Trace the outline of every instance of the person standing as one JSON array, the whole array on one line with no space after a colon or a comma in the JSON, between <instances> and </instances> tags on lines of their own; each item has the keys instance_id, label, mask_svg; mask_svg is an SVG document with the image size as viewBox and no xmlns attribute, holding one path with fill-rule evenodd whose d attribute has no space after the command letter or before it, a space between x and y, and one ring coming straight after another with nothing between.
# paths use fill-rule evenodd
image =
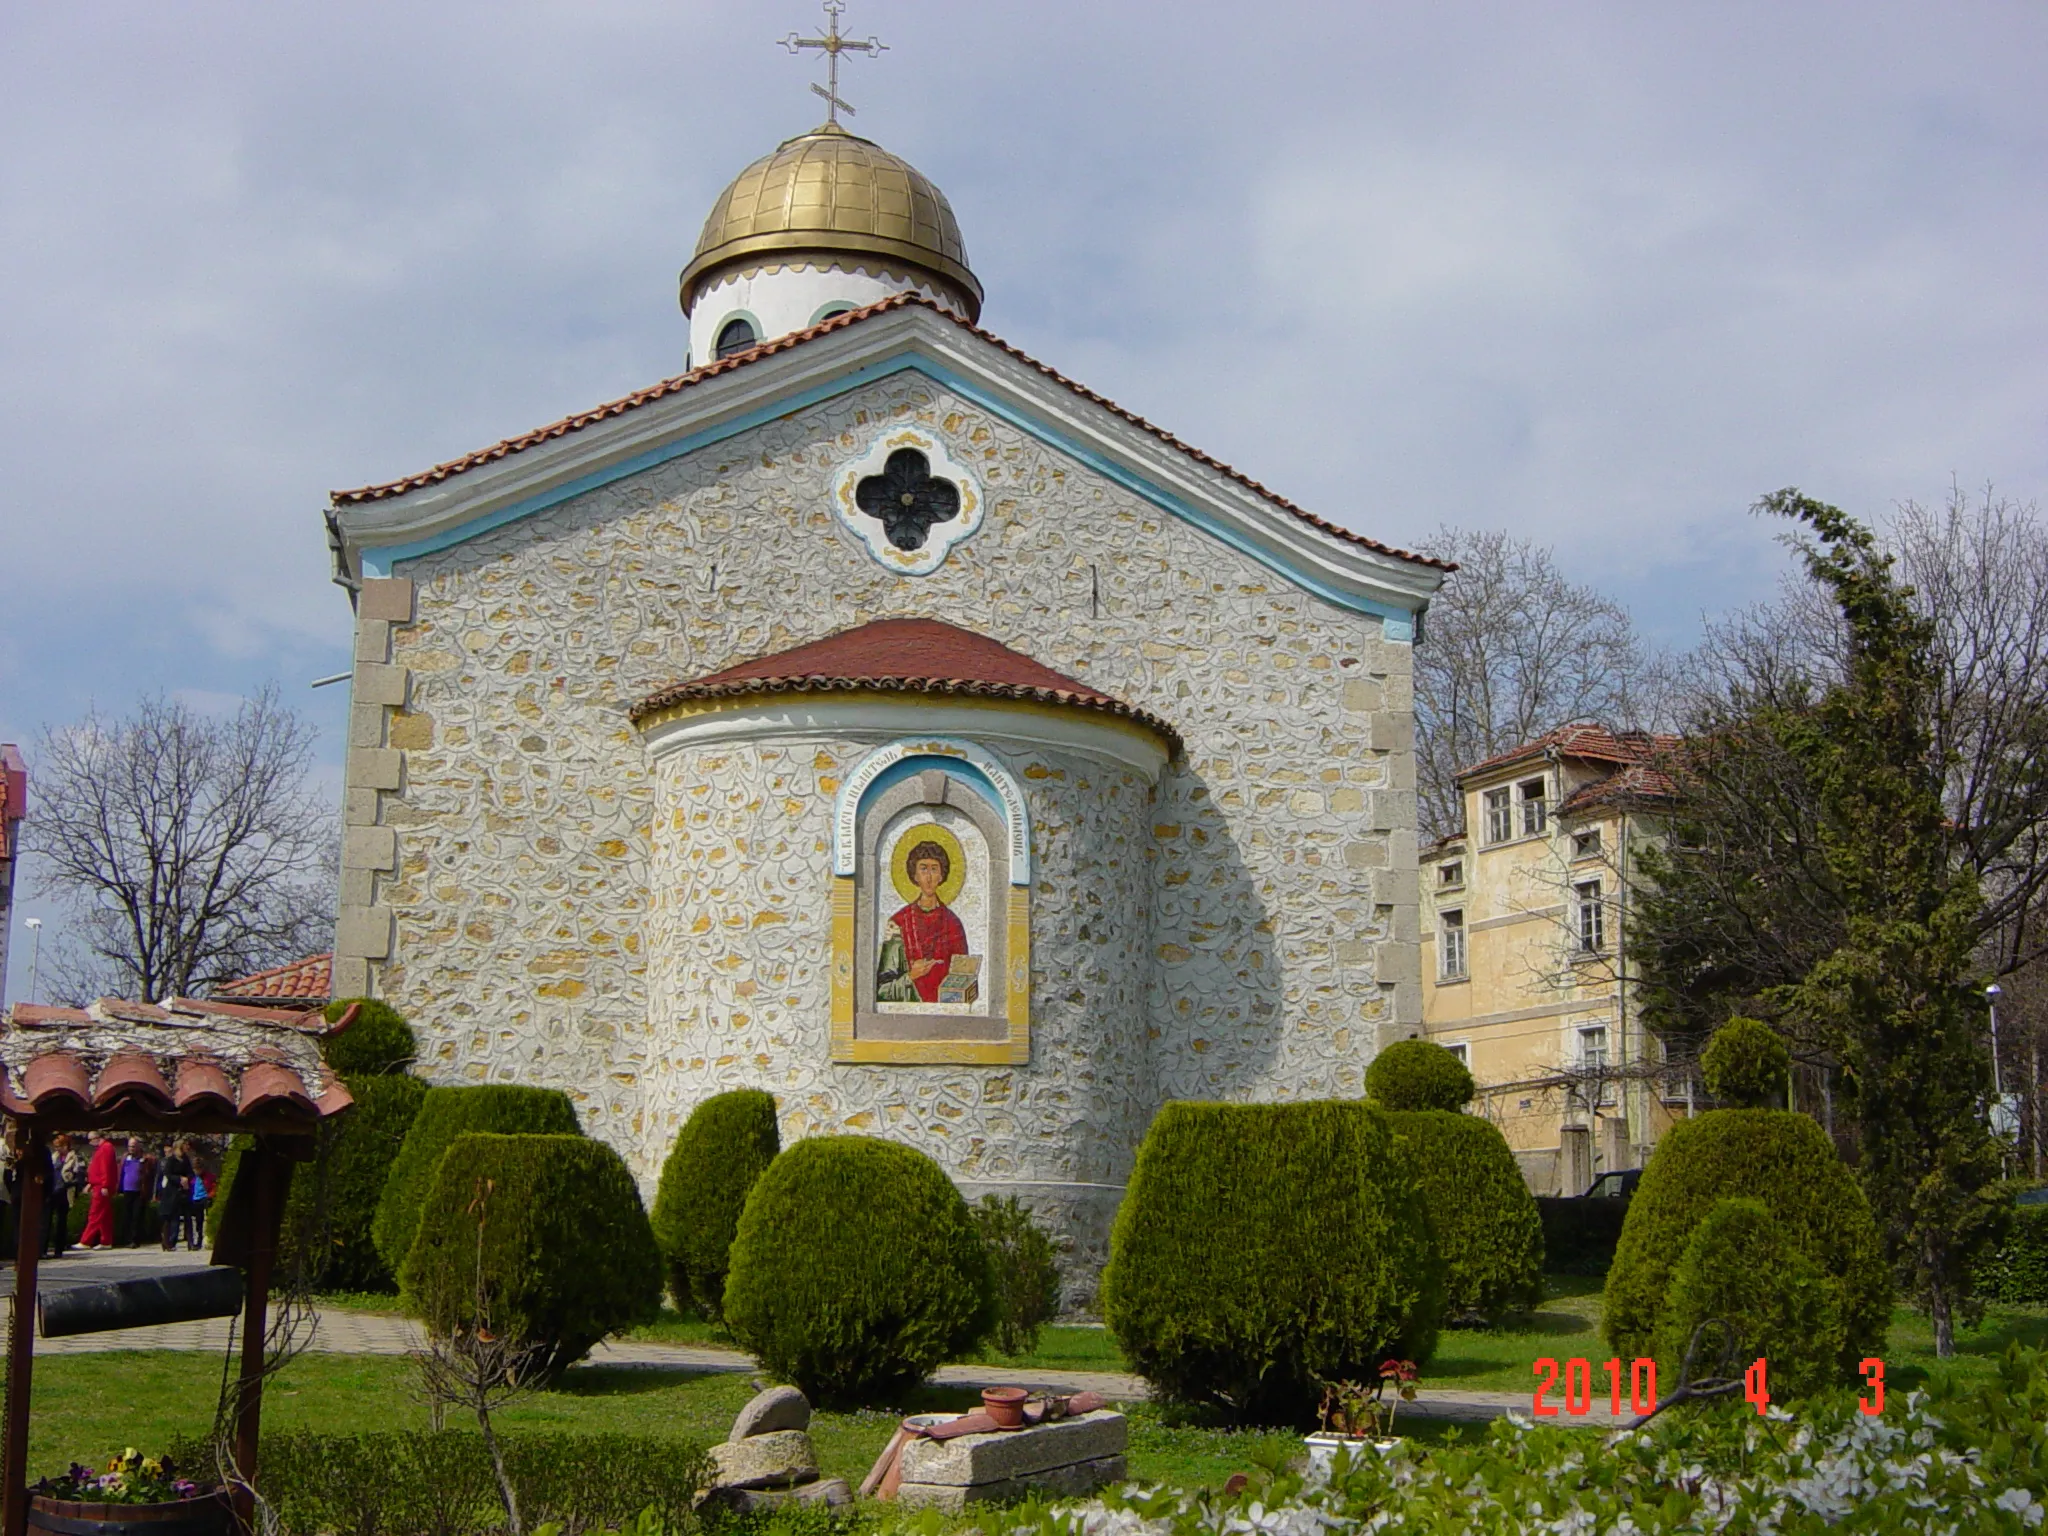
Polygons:
<instances>
[{"instance_id":1,"label":"person standing","mask_svg":"<svg viewBox=\"0 0 2048 1536\"><path fill-rule=\"evenodd\" d=\"M144 1215L150 1197L149 1172L141 1138L132 1136L127 1142L119 1173L120 1219L119 1245L130 1247L139 1246L144 1231Z\"/></svg>"},{"instance_id":2,"label":"person standing","mask_svg":"<svg viewBox=\"0 0 2048 1536\"><path fill-rule=\"evenodd\" d=\"M120 1159L112 1140L105 1132L97 1132L92 1136L93 1149L87 1168L85 1179L89 1199L88 1218L81 1240L81 1246L87 1248L112 1248L116 1242L115 1208L119 1189Z\"/></svg>"},{"instance_id":3,"label":"person standing","mask_svg":"<svg viewBox=\"0 0 2048 1536\"><path fill-rule=\"evenodd\" d=\"M193 1171L188 1142L178 1141L158 1163L155 1172L155 1195L160 1228L160 1244L163 1251L173 1252L183 1229Z\"/></svg>"},{"instance_id":4,"label":"person standing","mask_svg":"<svg viewBox=\"0 0 2048 1536\"><path fill-rule=\"evenodd\" d=\"M207 1209L212 1198L214 1175L210 1173L206 1159L195 1151L191 1155L192 1168L191 1193L186 1209L184 1226L188 1251L198 1251L204 1246Z\"/></svg>"},{"instance_id":5,"label":"person standing","mask_svg":"<svg viewBox=\"0 0 2048 1536\"><path fill-rule=\"evenodd\" d=\"M66 1182L65 1165L71 1154L72 1136L60 1133L50 1140L44 1155L48 1170L44 1210L43 1256L53 1258L63 1258L69 1245L69 1227L71 1186Z\"/></svg>"}]
</instances>

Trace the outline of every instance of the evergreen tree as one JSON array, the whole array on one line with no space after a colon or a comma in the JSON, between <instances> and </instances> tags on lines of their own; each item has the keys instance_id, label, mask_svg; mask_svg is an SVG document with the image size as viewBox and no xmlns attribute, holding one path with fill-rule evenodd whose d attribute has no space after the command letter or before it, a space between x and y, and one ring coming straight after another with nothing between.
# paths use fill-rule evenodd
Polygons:
<instances>
[{"instance_id":1,"label":"evergreen tree","mask_svg":"<svg viewBox=\"0 0 2048 1536\"><path fill-rule=\"evenodd\" d=\"M1990 1080L1981 991L1972 972L1981 900L1975 878L1956 857L1942 802L1943 767L1932 747L1933 625L1918 614L1868 529L1837 509L1787 489L1764 499L1757 510L1803 523L1813 536L1799 545L1810 577L1833 596L1845 628L1849 648L1843 677L1810 710L1781 722L1782 739L1803 765L1818 806L1818 858L1842 903L1842 941L1779 995L1788 1013L1828 1044L1842 1071L1861 1134L1860 1175L1905 1288L1920 1298L1932 1317L1938 1355L1952 1355L1955 1319L1972 1315L1971 1263L1997 1227L1999 1158L1983 1113Z\"/></svg>"}]
</instances>

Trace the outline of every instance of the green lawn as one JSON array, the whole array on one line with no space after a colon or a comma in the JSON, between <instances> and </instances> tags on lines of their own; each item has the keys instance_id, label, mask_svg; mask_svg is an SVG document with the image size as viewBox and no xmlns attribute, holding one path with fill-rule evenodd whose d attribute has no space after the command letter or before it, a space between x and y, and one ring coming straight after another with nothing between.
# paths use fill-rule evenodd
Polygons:
<instances>
[{"instance_id":1,"label":"green lawn","mask_svg":"<svg viewBox=\"0 0 2048 1536\"><path fill-rule=\"evenodd\" d=\"M97 1463L129 1445L148 1450L207 1430L220 1379L220 1358L195 1352L111 1352L43 1357L37 1361L30 1459L31 1477L57 1471L74 1459ZM733 1416L755 1391L743 1374L583 1366L570 1372L561 1387L521 1399L496 1417L502 1426L610 1430L705 1443L726 1438ZM265 1426L350 1433L427 1426L412 1367L405 1359L306 1354L291 1363L265 1393ZM1134 1476L1212 1485L1256 1466L1258 1454L1299 1447L1295 1436L1178 1427L1142 1404L1135 1411L1130 1462ZM811 1430L823 1472L859 1484L905 1412L967 1409L977 1404L970 1390L922 1389L884 1410L816 1413Z\"/></svg>"}]
</instances>

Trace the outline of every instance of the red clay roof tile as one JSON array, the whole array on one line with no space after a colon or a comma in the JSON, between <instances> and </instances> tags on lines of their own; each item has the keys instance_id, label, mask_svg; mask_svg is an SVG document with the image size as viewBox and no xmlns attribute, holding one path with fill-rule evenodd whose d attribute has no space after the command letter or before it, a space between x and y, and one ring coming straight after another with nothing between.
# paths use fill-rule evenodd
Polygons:
<instances>
[{"instance_id":1,"label":"red clay roof tile","mask_svg":"<svg viewBox=\"0 0 2048 1536\"><path fill-rule=\"evenodd\" d=\"M1459 771L1458 782L1528 759L1544 755L1554 750L1560 756L1623 765L1647 761L1678 746L1679 737L1641 732L1614 732L1603 726L1583 721L1570 723Z\"/></svg>"},{"instance_id":2,"label":"red clay roof tile","mask_svg":"<svg viewBox=\"0 0 2048 1536\"><path fill-rule=\"evenodd\" d=\"M222 984L213 989L212 1000L245 1003L273 1000L295 1006L324 1005L331 996L332 952L307 957Z\"/></svg>"},{"instance_id":3,"label":"red clay roof tile","mask_svg":"<svg viewBox=\"0 0 2048 1536\"><path fill-rule=\"evenodd\" d=\"M901 293L867 306L838 314L806 329L780 337L606 403L438 465L429 470L385 483L332 492L329 499L334 506L358 505L402 495L575 432L882 313L917 305L940 315L1047 378L1107 410L1206 467L1238 483L1299 520L1327 534L1384 555L1447 572L1457 570L1456 564L1394 547L1355 532L1312 513L1254 479L1033 358L1016 347L917 293Z\"/></svg>"}]
</instances>

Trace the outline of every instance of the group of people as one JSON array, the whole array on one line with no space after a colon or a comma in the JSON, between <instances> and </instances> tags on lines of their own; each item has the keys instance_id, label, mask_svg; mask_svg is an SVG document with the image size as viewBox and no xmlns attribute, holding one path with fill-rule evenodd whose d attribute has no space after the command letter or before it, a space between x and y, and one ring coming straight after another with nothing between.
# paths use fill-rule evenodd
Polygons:
<instances>
[{"instance_id":1,"label":"group of people","mask_svg":"<svg viewBox=\"0 0 2048 1536\"><path fill-rule=\"evenodd\" d=\"M194 1252L204 1246L206 1222L218 1180L218 1163L184 1138L159 1149L141 1137L95 1132L89 1137L59 1133L40 1148L45 1185L42 1252L45 1257L65 1257L71 1245L72 1211L79 1200L87 1201L86 1219L77 1244L84 1248L136 1247L154 1235L166 1252L183 1243ZM6 1169L0 1196L5 1202L4 1254L14 1251L20 1180L27 1156L10 1135L4 1152Z\"/></svg>"}]
</instances>

